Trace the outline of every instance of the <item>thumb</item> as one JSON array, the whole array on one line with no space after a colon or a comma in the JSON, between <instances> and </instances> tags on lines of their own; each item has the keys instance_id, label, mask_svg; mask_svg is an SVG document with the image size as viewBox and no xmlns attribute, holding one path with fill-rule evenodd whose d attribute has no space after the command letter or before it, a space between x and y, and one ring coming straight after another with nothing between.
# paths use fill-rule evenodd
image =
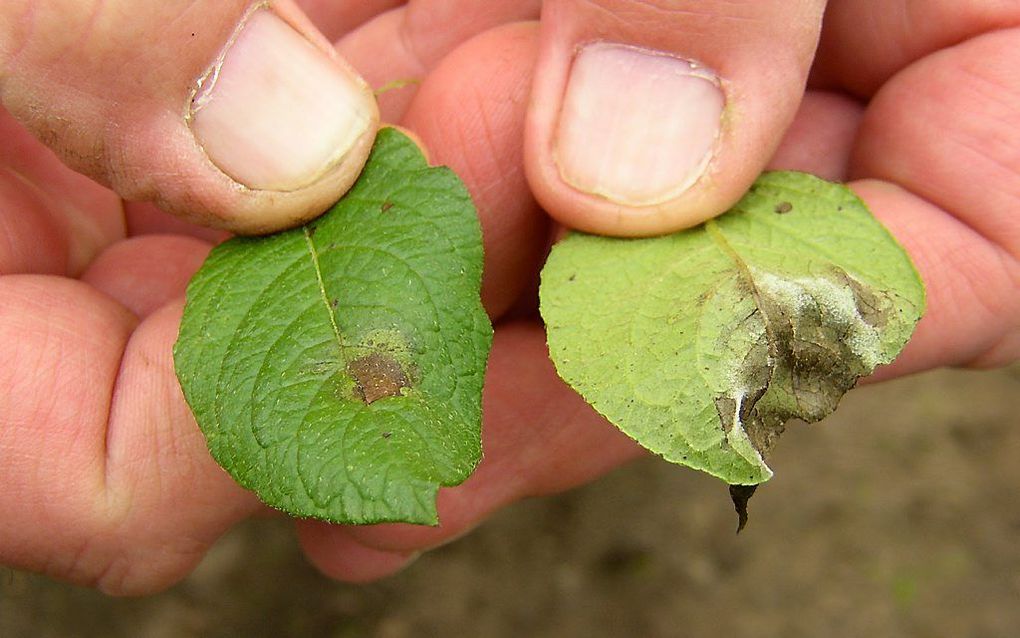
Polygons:
<instances>
[{"instance_id":1,"label":"thumb","mask_svg":"<svg viewBox=\"0 0 1020 638\"><path fill-rule=\"evenodd\" d=\"M546 0L543 6L539 59L526 130L526 166L531 187L542 205L563 224L589 232L630 236L657 234L692 226L725 210L743 194L773 154L801 99L821 26L824 0L756 0L748 3L723 0L679 0L667 3L644 0Z\"/></svg>"},{"instance_id":2,"label":"thumb","mask_svg":"<svg viewBox=\"0 0 1020 638\"><path fill-rule=\"evenodd\" d=\"M108 185L127 199L154 200L166 209L192 221L247 234L267 232L296 225L321 213L354 182L366 158L377 128L378 114L372 91L289 0L253 3L249 0L137 2L130 0L58 0L42 3L31 0L5 0L0 7L0 97L5 108L76 169Z\"/></svg>"}]
</instances>

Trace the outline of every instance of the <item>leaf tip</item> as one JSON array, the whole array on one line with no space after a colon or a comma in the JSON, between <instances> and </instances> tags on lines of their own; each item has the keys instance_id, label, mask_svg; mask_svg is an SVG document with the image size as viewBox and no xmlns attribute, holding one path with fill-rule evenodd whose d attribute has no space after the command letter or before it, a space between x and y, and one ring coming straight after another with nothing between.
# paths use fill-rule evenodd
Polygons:
<instances>
[{"instance_id":1,"label":"leaf tip","mask_svg":"<svg viewBox=\"0 0 1020 638\"><path fill-rule=\"evenodd\" d=\"M738 525L735 533L740 534L745 527L748 521L748 502L757 489L758 485L729 485L729 493L738 517Z\"/></svg>"}]
</instances>

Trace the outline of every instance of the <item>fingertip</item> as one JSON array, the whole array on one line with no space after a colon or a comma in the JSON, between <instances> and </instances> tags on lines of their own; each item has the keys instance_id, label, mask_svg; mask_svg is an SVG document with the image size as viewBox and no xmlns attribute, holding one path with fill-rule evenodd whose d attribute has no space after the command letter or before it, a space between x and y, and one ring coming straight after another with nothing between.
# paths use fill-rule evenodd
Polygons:
<instances>
[{"instance_id":1,"label":"fingertip","mask_svg":"<svg viewBox=\"0 0 1020 638\"><path fill-rule=\"evenodd\" d=\"M379 118L373 94L365 82L341 60L274 11L256 6L243 20L215 60L198 81L190 103L188 121L199 145L214 165L242 186L254 190L288 192L303 189L323 178L338 165L365 160L364 138L371 138Z\"/></svg>"},{"instance_id":2,"label":"fingertip","mask_svg":"<svg viewBox=\"0 0 1020 638\"><path fill-rule=\"evenodd\" d=\"M415 561L420 554L416 552L399 552L376 549L363 545L350 536L345 527L314 520L300 520L295 522L299 542L309 561L323 574L333 579L350 583L365 583L375 581L397 573Z\"/></svg>"},{"instance_id":3,"label":"fingertip","mask_svg":"<svg viewBox=\"0 0 1020 638\"><path fill-rule=\"evenodd\" d=\"M78 8L62 16L60 3L38 6L33 16L36 27L4 75L4 104L14 116L55 150L67 164L109 186L125 199L153 202L184 219L242 234L261 234L296 226L324 212L353 184L368 157L378 126L378 109L372 90L290 0L204 2L182 10L174 5L117 0L96 5L93 16Z\"/></svg>"},{"instance_id":4,"label":"fingertip","mask_svg":"<svg viewBox=\"0 0 1020 638\"><path fill-rule=\"evenodd\" d=\"M320 214L353 185L369 154L379 123L378 106L371 88L334 50L301 13L285 2L272 7L256 5L246 14L222 50L199 79L190 99L186 121L203 156L234 185L245 201L236 214L222 208L214 225L241 234L260 234L298 225Z\"/></svg>"},{"instance_id":5,"label":"fingertip","mask_svg":"<svg viewBox=\"0 0 1020 638\"><path fill-rule=\"evenodd\" d=\"M146 235L123 240L112 245L98 256L81 276L81 280L115 299L140 317L147 316L168 302L183 295L189 280L202 264L211 248L210 244L196 238L179 235Z\"/></svg>"},{"instance_id":6,"label":"fingertip","mask_svg":"<svg viewBox=\"0 0 1020 638\"><path fill-rule=\"evenodd\" d=\"M806 93L794 120L767 166L767 170L789 170L807 172L830 181L847 181L849 172L849 158L855 142L865 106L849 96L837 93L819 90L813 90Z\"/></svg>"},{"instance_id":7,"label":"fingertip","mask_svg":"<svg viewBox=\"0 0 1020 638\"><path fill-rule=\"evenodd\" d=\"M794 6L773 0L755 3L703 2L691 7L668 8L636 0L551 0L544 5L539 59L526 130L525 161L529 181L543 208L565 225L592 233L627 236L655 235L693 226L728 209L746 191L776 148L799 103L820 24L819 1ZM773 46L778 37L785 46Z\"/></svg>"},{"instance_id":8,"label":"fingertip","mask_svg":"<svg viewBox=\"0 0 1020 638\"><path fill-rule=\"evenodd\" d=\"M402 134L406 136L414 143L418 150L424 156L426 163L430 166L436 166L429 148L425 143L421 136L416 132L407 127L396 124L385 124L385 128L391 128L398 131Z\"/></svg>"},{"instance_id":9,"label":"fingertip","mask_svg":"<svg viewBox=\"0 0 1020 638\"><path fill-rule=\"evenodd\" d=\"M907 252L925 285L926 309L902 354L890 365L879 370L871 380L885 379L948 365L973 365L977 363L1006 363L1015 359L1018 353L1015 348L1016 317L1020 316L1020 298L1013 294L1020 276L1020 264L1004 256L1004 251L948 212L896 184L876 179L861 179L849 185Z\"/></svg>"}]
</instances>

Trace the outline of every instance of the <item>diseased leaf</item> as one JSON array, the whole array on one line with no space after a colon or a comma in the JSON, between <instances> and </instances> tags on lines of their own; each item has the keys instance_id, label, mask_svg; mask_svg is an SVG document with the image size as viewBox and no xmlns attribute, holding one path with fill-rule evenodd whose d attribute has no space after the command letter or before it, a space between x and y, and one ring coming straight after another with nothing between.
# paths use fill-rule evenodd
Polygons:
<instances>
[{"instance_id":1,"label":"diseased leaf","mask_svg":"<svg viewBox=\"0 0 1020 638\"><path fill-rule=\"evenodd\" d=\"M345 523L407 522L436 524L435 495L439 486L459 484L470 474L480 458L481 389L493 330L479 299L482 259L481 231L469 195L450 169L428 167L416 145L396 129L381 130L367 165L353 189L324 216L303 227L262 238L235 238L217 247L192 280L174 354L178 378L214 457L240 484L255 491L266 503L294 515Z\"/></svg>"},{"instance_id":2,"label":"diseased leaf","mask_svg":"<svg viewBox=\"0 0 1020 638\"><path fill-rule=\"evenodd\" d=\"M789 418L817 421L833 411L843 394L878 365L891 362L906 343L924 309L924 289L907 255L849 189L802 173L766 173L730 212L701 226L672 235L646 239L619 239L573 234L555 246L542 274L541 311L546 323L551 356L560 375L608 419L642 445L670 461L700 469L736 485L757 485L773 475L766 462L769 451ZM746 498L735 506L746 517Z\"/></svg>"}]
</instances>

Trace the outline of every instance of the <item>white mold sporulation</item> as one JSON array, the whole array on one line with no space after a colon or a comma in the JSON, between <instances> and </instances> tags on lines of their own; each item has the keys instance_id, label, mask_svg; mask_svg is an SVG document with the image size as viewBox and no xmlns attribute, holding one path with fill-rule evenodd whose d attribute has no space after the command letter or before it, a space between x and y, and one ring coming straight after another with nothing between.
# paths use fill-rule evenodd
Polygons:
<instances>
[{"instance_id":1,"label":"white mold sporulation","mask_svg":"<svg viewBox=\"0 0 1020 638\"><path fill-rule=\"evenodd\" d=\"M823 323L844 332L844 342L865 367L872 369L883 362L881 336L878 329L866 321L861 315L851 286L823 277L780 277L766 271L754 269L752 275L760 295L768 296L776 300L777 304L794 312L794 323L816 304L823 310Z\"/></svg>"}]
</instances>

